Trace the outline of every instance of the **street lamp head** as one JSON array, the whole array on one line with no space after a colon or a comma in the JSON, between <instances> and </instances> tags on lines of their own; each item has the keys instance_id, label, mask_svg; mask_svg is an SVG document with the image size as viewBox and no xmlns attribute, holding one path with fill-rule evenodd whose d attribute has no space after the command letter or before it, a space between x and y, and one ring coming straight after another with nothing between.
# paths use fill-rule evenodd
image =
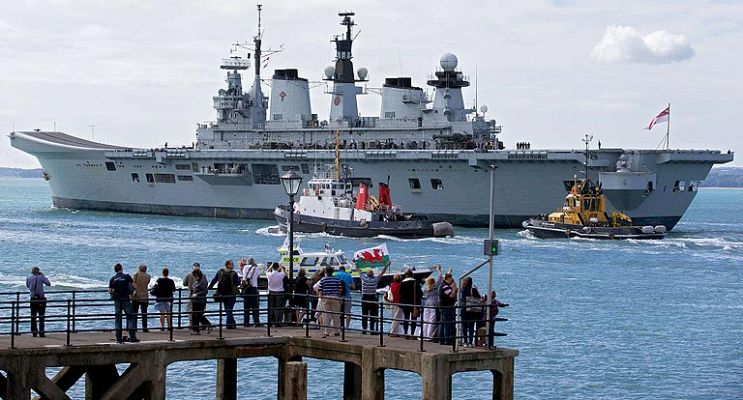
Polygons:
<instances>
[{"instance_id":1,"label":"street lamp head","mask_svg":"<svg viewBox=\"0 0 743 400\"><path fill-rule=\"evenodd\" d=\"M302 176L297 173L293 169L280 177L281 181L287 195L289 196L293 196L297 194L299 190L302 179Z\"/></svg>"}]
</instances>

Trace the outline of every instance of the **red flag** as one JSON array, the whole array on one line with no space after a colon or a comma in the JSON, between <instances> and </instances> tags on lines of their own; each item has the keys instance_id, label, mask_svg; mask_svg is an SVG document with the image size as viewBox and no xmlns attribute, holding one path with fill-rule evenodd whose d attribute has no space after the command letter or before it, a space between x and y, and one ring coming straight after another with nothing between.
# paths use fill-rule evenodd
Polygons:
<instances>
[{"instance_id":1,"label":"red flag","mask_svg":"<svg viewBox=\"0 0 743 400\"><path fill-rule=\"evenodd\" d=\"M650 130L651 129L652 129L655 124L663 122L667 122L670 114L670 106L669 106L658 114L657 116L652 119L646 129Z\"/></svg>"}]
</instances>

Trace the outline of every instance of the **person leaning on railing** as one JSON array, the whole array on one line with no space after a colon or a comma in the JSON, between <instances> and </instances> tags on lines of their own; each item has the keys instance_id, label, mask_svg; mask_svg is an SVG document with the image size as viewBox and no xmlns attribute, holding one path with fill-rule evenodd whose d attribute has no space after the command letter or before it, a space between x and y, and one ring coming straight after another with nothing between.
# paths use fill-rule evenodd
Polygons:
<instances>
[{"instance_id":1,"label":"person leaning on railing","mask_svg":"<svg viewBox=\"0 0 743 400\"><path fill-rule=\"evenodd\" d=\"M360 277L361 282L362 302L362 334L367 334L367 325L372 335L376 335L379 309L377 290L381 278L386 272L391 264L389 260L376 276L374 270L370 268L364 274L358 264L356 267Z\"/></svg>"},{"instance_id":2,"label":"person leaning on railing","mask_svg":"<svg viewBox=\"0 0 743 400\"><path fill-rule=\"evenodd\" d=\"M148 286L151 280L151 276L147 272L147 267L144 263L138 267L138 271L133 276L133 281L136 286L135 290L131 297L132 301L133 313L136 319L138 312L141 316L142 323L142 332L148 332L148 314L147 316L149 300Z\"/></svg>"}]
</instances>

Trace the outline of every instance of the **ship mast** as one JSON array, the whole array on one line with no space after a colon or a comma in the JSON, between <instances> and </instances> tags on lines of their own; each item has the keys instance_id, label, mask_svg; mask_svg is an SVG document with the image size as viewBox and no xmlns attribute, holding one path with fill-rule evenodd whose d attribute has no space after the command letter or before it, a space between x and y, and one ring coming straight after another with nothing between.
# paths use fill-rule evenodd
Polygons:
<instances>
[{"instance_id":1,"label":"ship mast","mask_svg":"<svg viewBox=\"0 0 743 400\"><path fill-rule=\"evenodd\" d=\"M585 144L585 181L584 185L587 184L588 180L589 160L589 144L593 139L593 135L589 134L585 134L585 138L581 139Z\"/></svg>"}]
</instances>

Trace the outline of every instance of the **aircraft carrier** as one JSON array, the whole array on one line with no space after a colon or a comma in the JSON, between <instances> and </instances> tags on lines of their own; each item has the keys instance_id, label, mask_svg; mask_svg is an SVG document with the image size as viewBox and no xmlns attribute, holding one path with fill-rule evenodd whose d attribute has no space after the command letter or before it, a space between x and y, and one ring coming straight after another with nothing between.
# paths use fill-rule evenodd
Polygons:
<instances>
[{"instance_id":1,"label":"aircraft carrier","mask_svg":"<svg viewBox=\"0 0 743 400\"><path fill-rule=\"evenodd\" d=\"M331 105L327 120L312 113L309 94L310 82L293 69L277 69L266 83L261 78L262 61L272 52L263 50L259 8L258 32L251 43L236 44L234 50L245 50L245 56L232 56L221 63L228 84L213 97L217 120L197 127L196 140L191 147L147 149L112 146L53 131L17 131L9 134L11 145L38 158L51 189L53 204L59 208L233 218L272 219L274 207L287 201L279 176L292 169L309 179L315 170L334 161L336 133L340 132L341 160L354 170L354 184L364 183L374 191L379 182L388 182L394 202L409 211L466 226L487 226L490 167L495 165L495 226L519 227L526 218L552 211L565 196L567 184L588 169L589 178L599 180L609 201L608 209L625 212L638 225L663 225L673 229L696 196L698 182L704 180L713 164L731 162L734 154L710 150L591 149L587 158L584 150L538 150L523 142L507 147L498 138L501 129L494 119L486 119L487 108L465 107L462 91L470 85L469 78L459 69L457 57L449 52L441 57L440 65L426 81L433 94L413 85L411 77L387 77L380 88L365 87L368 72L364 67L354 71L352 56L354 13L339 13L344 32L333 38L336 50L335 64L323 70ZM356 98L371 92L381 95L380 116L359 116ZM252 66L252 88L243 91L243 77ZM270 97L265 96L261 88L268 82Z\"/></svg>"}]
</instances>

